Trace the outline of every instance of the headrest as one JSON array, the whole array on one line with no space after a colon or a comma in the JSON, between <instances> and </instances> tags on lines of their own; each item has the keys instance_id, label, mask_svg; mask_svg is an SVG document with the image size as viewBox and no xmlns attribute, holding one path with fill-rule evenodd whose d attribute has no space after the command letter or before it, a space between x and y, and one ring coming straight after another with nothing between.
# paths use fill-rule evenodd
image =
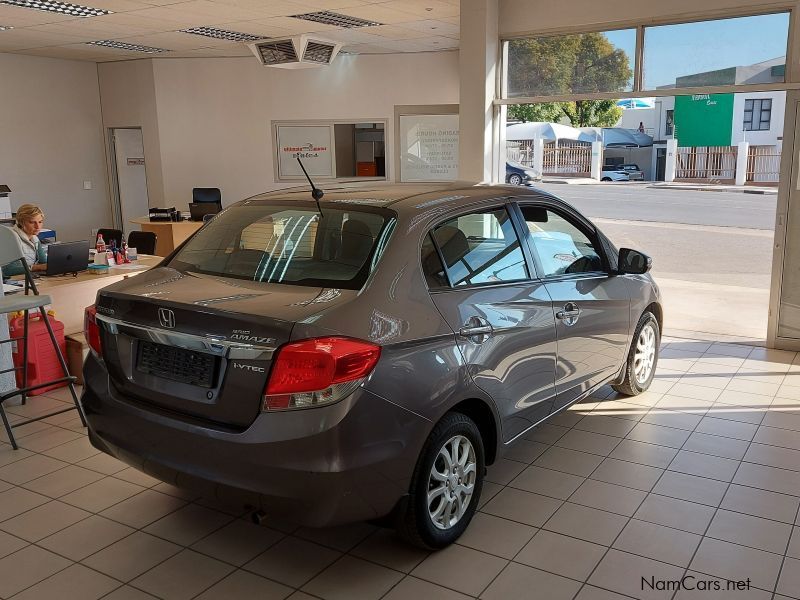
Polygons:
<instances>
[{"instance_id":1,"label":"headrest","mask_svg":"<svg viewBox=\"0 0 800 600\"><path fill-rule=\"evenodd\" d=\"M450 226L443 226L435 230L434 234L437 242L441 248L442 254L448 267L451 267L469 253L470 250L468 241L465 234L458 228Z\"/></svg>"}]
</instances>

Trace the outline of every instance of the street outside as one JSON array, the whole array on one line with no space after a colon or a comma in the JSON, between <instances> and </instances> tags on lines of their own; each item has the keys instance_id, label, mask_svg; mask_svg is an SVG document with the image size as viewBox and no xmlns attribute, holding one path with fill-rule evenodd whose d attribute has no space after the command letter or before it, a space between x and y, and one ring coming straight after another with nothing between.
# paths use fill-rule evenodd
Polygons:
<instances>
[{"instance_id":1,"label":"street outside","mask_svg":"<svg viewBox=\"0 0 800 600\"><path fill-rule=\"evenodd\" d=\"M777 195L656 188L640 184L600 184L590 185L536 184L540 188L569 202L599 226L618 247L629 247L643 251L653 257L653 273L664 295L665 311L665 333L676 336L692 333L708 334L732 341L764 340L766 336L776 201Z\"/></svg>"}]
</instances>

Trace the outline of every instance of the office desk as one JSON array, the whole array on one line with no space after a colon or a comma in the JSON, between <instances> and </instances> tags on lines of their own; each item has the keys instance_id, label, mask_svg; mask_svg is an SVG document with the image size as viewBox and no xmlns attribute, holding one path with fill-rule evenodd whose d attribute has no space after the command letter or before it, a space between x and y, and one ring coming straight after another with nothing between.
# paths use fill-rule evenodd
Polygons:
<instances>
[{"instance_id":1,"label":"office desk","mask_svg":"<svg viewBox=\"0 0 800 600\"><path fill-rule=\"evenodd\" d=\"M40 293L50 295L52 302L50 306L56 313L56 318L64 323L65 334L77 333L83 330L84 309L95 302L96 294L100 289L123 279L143 272L159 263L162 259L156 256L139 255L138 261L131 264L145 267L141 269L128 269L126 265L119 267L110 267L108 272L101 275L93 274L85 271L80 273L75 277L70 275L50 277L41 277L36 280L36 286Z\"/></svg>"},{"instance_id":2,"label":"office desk","mask_svg":"<svg viewBox=\"0 0 800 600\"><path fill-rule=\"evenodd\" d=\"M130 220L131 222L140 226L142 231L154 232L157 236L156 249L155 255L163 257L170 253L184 241L194 233L201 228L204 223L196 221L150 221L148 217L141 217Z\"/></svg>"}]
</instances>

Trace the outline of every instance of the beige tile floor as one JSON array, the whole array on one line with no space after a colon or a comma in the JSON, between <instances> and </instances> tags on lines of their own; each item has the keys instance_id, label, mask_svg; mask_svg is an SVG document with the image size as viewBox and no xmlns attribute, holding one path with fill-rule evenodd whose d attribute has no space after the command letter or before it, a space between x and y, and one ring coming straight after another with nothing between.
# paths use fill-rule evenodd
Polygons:
<instances>
[{"instance_id":1,"label":"beige tile floor","mask_svg":"<svg viewBox=\"0 0 800 600\"><path fill-rule=\"evenodd\" d=\"M142 474L91 448L74 411L18 429L20 451L0 442L0 598L88 600L259 598L390 599L522 598L600 600L623 598L800 599L800 359L792 353L693 340L666 339L656 380L650 392L636 398L617 397L609 388L538 428L489 470L480 511L459 543L433 555L404 545L390 532L363 523L329 530L300 529L278 521L256 527L245 514L199 499ZM703 581L751 580L750 591L642 590L642 579L679 580L686 574ZM27 406L7 408L17 418L43 412L66 400L61 391L32 399Z\"/></svg>"}]
</instances>

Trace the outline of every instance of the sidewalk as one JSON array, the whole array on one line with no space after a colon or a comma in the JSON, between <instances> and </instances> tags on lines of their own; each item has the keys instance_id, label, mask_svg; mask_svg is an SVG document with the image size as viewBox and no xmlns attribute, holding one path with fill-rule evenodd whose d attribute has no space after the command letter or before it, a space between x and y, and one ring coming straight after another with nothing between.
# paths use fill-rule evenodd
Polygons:
<instances>
[{"instance_id":1,"label":"sidewalk","mask_svg":"<svg viewBox=\"0 0 800 600\"><path fill-rule=\"evenodd\" d=\"M540 183L555 184L584 185L617 185L630 186L635 185L658 189L677 189L691 191L728 192L739 193L777 195L779 188L768 186L741 186L714 184L671 182L633 181L627 182L602 182L590 178L574 177L546 177L539 181L535 181L533 185Z\"/></svg>"}]
</instances>

